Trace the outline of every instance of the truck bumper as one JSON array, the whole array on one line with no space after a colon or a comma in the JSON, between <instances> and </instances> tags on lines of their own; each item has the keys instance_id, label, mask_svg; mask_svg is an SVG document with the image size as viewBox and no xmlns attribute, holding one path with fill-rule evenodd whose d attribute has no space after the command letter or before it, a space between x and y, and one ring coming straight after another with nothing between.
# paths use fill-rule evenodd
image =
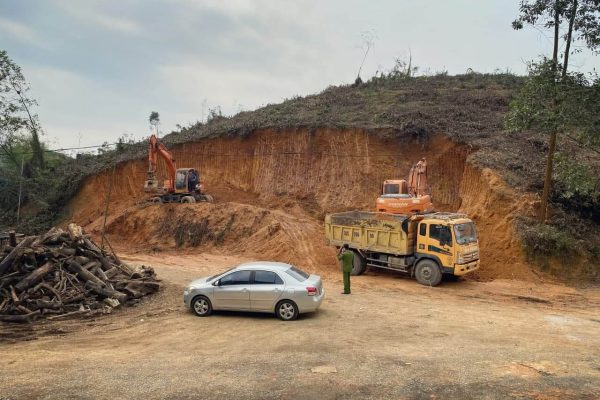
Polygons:
<instances>
[{"instance_id":1,"label":"truck bumper","mask_svg":"<svg viewBox=\"0 0 600 400\"><path fill-rule=\"evenodd\" d=\"M454 267L453 275L457 276L461 276L472 272L480 268L480 264L479 260L468 263L464 264L455 264Z\"/></svg>"}]
</instances>

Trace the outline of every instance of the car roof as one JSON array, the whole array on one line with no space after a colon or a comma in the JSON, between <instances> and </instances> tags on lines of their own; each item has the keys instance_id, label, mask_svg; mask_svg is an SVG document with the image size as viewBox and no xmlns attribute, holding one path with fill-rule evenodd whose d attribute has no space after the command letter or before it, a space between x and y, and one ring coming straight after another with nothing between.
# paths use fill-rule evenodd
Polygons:
<instances>
[{"instance_id":1,"label":"car roof","mask_svg":"<svg viewBox=\"0 0 600 400\"><path fill-rule=\"evenodd\" d=\"M285 263L281 262L265 261L255 261L253 262L249 262L238 265L235 269L236 270L242 269L247 270L256 270L267 269L279 271L283 272L292 267L292 265Z\"/></svg>"}]
</instances>

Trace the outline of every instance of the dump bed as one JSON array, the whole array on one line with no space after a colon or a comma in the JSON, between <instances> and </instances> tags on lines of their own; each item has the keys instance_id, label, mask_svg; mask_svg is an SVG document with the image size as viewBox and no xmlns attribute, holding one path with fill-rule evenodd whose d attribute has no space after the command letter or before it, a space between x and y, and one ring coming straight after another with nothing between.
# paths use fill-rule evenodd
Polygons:
<instances>
[{"instance_id":1,"label":"dump bed","mask_svg":"<svg viewBox=\"0 0 600 400\"><path fill-rule=\"evenodd\" d=\"M351 248L398 255L413 255L416 236L416 228L417 222L406 215L373 212L351 211L342 213L328 214L325 219L325 233L330 245L339 246L347 243Z\"/></svg>"}]
</instances>

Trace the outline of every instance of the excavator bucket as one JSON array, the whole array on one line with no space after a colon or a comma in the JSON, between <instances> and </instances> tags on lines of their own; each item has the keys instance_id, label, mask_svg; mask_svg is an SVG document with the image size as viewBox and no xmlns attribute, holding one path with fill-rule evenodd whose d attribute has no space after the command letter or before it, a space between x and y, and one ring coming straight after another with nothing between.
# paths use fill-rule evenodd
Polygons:
<instances>
[{"instance_id":1,"label":"excavator bucket","mask_svg":"<svg viewBox=\"0 0 600 400\"><path fill-rule=\"evenodd\" d=\"M155 192L158 190L159 186L158 180L154 179L149 179L144 182L144 191L147 192Z\"/></svg>"}]
</instances>

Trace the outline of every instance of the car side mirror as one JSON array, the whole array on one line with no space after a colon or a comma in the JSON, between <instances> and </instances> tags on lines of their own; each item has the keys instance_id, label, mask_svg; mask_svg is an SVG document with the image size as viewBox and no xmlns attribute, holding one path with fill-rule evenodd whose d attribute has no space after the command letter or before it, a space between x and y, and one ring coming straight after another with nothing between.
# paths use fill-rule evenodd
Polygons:
<instances>
[{"instance_id":1,"label":"car side mirror","mask_svg":"<svg viewBox=\"0 0 600 400\"><path fill-rule=\"evenodd\" d=\"M215 280L217 281L213 282L213 286L220 286L220 280Z\"/></svg>"}]
</instances>

